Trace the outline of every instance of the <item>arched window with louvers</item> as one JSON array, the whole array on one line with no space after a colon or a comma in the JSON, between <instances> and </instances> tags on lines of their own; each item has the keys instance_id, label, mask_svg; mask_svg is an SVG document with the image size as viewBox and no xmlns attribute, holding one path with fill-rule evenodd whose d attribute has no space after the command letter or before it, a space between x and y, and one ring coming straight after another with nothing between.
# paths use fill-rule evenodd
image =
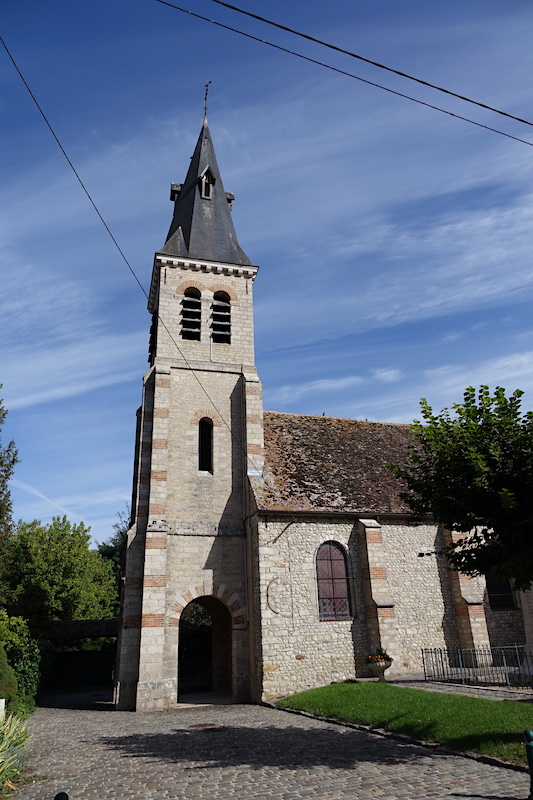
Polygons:
<instances>
[{"instance_id":1,"label":"arched window with louvers","mask_svg":"<svg viewBox=\"0 0 533 800\"><path fill-rule=\"evenodd\" d=\"M181 320L181 336L183 339L200 341L201 337L201 292L197 289L192 287L185 290L182 301Z\"/></svg>"},{"instance_id":2,"label":"arched window with louvers","mask_svg":"<svg viewBox=\"0 0 533 800\"><path fill-rule=\"evenodd\" d=\"M335 542L329 541L322 544L317 551L316 562L319 613L320 620L335 620L350 619L352 615L349 588L346 554L343 547Z\"/></svg>"},{"instance_id":3,"label":"arched window with louvers","mask_svg":"<svg viewBox=\"0 0 533 800\"><path fill-rule=\"evenodd\" d=\"M231 309L230 296L225 292L219 291L214 294L212 309L212 342L230 344L231 342Z\"/></svg>"}]
</instances>

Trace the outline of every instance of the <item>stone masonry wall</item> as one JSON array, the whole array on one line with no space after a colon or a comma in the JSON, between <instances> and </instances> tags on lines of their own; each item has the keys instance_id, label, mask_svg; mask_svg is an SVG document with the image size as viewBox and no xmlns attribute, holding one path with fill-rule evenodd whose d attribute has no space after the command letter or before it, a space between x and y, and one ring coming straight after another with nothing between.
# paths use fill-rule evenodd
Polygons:
<instances>
[{"instance_id":1,"label":"stone masonry wall","mask_svg":"<svg viewBox=\"0 0 533 800\"><path fill-rule=\"evenodd\" d=\"M493 647L510 645L515 644L524 644L526 640L522 612L520 605L513 609L491 609L487 599L485 599L485 613L490 644Z\"/></svg>"},{"instance_id":2,"label":"stone masonry wall","mask_svg":"<svg viewBox=\"0 0 533 800\"><path fill-rule=\"evenodd\" d=\"M433 525L388 524L384 522L382 528L384 565L387 575L391 600L394 604L395 626L396 630L395 643L390 654L394 659L390 675L409 671L418 672L422 669L421 648L442 648L459 646L449 573L443 560L433 553L443 545L437 527ZM419 553L431 554L419 557Z\"/></svg>"},{"instance_id":3,"label":"stone masonry wall","mask_svg":"<svg viewBox=\"0 0 533 800\"><path fill-rule=\"evenodd\" d=\"M369 602L378 605L376 619L382 642L395 660L389 674L418 673L422 670L421 649L459 646L456 614L449 572L443 560L434 554L443 544L437 526L397 524L389 521L377 526L380 537L379 563L365 559L365 545L357 534L357 523L323 518L292 519L287 516L260 518L257 531L256 554L261 622L261 658L263 670L263 697L269 698L356 676L355 658L362 667L372 637ZM315 560L318 547L325 541L336 541L347 550L354 620L323 621L319 620Z\"/></svg>"},{"instance_id":4,"label":"stone masonry wall","mask_svg":"<svg viewBox=\"0 0 533 800\"><path fill-rule=\"evenodd\" d=\"M355 656L362 656L368 652L361 586L361 563L356 549L351 546L355 536L353 523L337 523L324 520L293 520L285 518L260 520L256 540L259 585L261 616L263 684L263 698L271 698L339 680L355 677ZM354 616L352 620L319 621L315 558L318 548L323 542L334 540L343 546L348 554L348 569Z\"/></svg>"},{"instance_id":5,"label":"stone masonry wall","mask_svg":"<svg viewBox=\"0 0 533 800\"><path fill-rule=\"evenodd\" d=\"M238 365L254 365L254 353L252 290L255 268L246 271L248 277L243 275L243 270L227 265L208 265L157 256L155 268L160 270L158 312L163 324L159 323L157 338L157 359L177 363L181 358L175 343L190 362L232 363ZM197 288L201 294L201 340L195 341L182 339L180 335L182 312L182 299L187 288ZM231 345L213 342L210 335L213 296L216 291L223 291L230 295L231 319Z\"/></svg>"},{"instance_id":6,"label":"stone masonry wall","mask_svg":"<svg viewBox=\"0 0 533 800\"><path fill-rule=\"evenodd\" d=\"M243 479L243 397L242 380L239 373L221 370L217 371L199 370L194 373L189 369L172 368L171 381L168 448L168 474L166 519L171 533L182 533L188 535L243 534ZM213 422L213 472L198 470L199 422L205 416ZM207 389L209 397L204 393L202 386Z\"/></svg>"}]
</instances>

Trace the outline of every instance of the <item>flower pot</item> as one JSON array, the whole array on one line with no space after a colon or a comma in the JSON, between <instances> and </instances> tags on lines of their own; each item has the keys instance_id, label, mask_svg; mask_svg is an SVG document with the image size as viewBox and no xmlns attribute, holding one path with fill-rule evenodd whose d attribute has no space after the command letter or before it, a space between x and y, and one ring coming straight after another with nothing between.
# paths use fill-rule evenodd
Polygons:
<instances>
[{"instance_id":1,"label":"flower pot","mask_svg":"<svg viewBox=\"0 0 533 800\"><path fill-rule=\"evenodd\" d=\"M384 660L386 661L372 663L368 665L371 672L378 677L378 682L386 682L384 676L385 670L391 666L392 662L391 660Z\"/></svg>"}]
</instances>

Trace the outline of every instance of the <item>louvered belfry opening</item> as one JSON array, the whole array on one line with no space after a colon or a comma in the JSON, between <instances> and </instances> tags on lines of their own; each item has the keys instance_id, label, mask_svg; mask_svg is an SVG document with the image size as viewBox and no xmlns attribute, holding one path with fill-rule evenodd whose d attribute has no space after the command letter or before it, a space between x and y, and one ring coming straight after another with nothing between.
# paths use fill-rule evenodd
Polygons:
<instances>
[{"instance_id":1,"label":"louvered belfry opening","mask_svg":"<svg viewBox=\"0 0 533 800\"><path fill-rule=\"evenodd\" d=\"M213 342L231 344L231 313L230 298L227 293L220 291L214 294L212 310L212 336Z\"/></svg>"},{"instance_id":2,"label":"louvered belfry opening","mask_svg":"<svg viewBox=\"0 0 533 800\"><path fill-rule=\"evenodd\" d=\"M351 618L351 612L347 576L346 559L343 549L334 542L327 542L320 546L317 555L317 574L319 609L319 616L321 620L330 620Z\"/></svg>"},{"instance_id":3,"label":"louvered belfry opening","mask_svg":"<svg viewBox=\"0 0 533 800\"><path fill-rule=\"evenodd\" d=\"M194 288L190 288L185 291L182 303L181 336L183 339L200 341L201 335L201 295L199 290Z\"/></svg>"}]
</instances>

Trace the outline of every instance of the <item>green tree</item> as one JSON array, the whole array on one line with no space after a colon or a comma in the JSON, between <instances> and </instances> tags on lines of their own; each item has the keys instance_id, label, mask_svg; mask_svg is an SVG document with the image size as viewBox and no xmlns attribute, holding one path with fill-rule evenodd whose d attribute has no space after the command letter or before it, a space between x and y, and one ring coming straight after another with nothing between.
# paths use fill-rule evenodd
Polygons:
<instances>
[{"instance_id":1,"label":"green tree","mask_svg":"<svg viewBox=\"0 0 533 800\"><path fill-rule=\"evenodd\" d=\"M51 620L96 619L111 616L115 597L115 588L111 565L103 560L97 551L89 549L90 533L83 523L73 524L65 517L56 517L47 526L36 520L29 523L20 522L5 535L0 545L0 582L4 585L6 610L10 616L21 616L28 620L32 629L37 630L42 624Z\"/></svg>"},{"instance_id":2,"label":"green tree","mask_svg":"<svg viewBox=\"0 0 533 800\"><path fill-rule=\"evenodd\" d=\"M446 409L435 415L425 399L421 400L423 422L416 419L413 426L414 444L409 447L405 464L388 466L405 482L407 490L400 495L415 516L431 515L448 529L465 535L444 550L454 568L468 575L491 574L514 580L515 588L528 588L533 581L533 412L521 412L522 391L517 390L507 398L504 388L497 387L492 396L488 386L481 386L478 392L471 386L465 390L463 403L452 405L453 415Z\"/></svg>"},{"instance_id":3,"label":"green tree","mask_svg":"<svg viewBox=\"0 0 533 800\"><path fill-rule=\"evenodd\" d=\"M14 466L18 461L17 454L17 450L12 440L6 447L2 447L0 439L0 537L4 536L9 528L11 521L11 511L12 509L9 488L9 481L12 477ZM7 413L0 399L0 431L4 423Z\"/></svg>"},{"instance_id":4,"label":"green tree","mask_svg":"<svg viewBox=\"0 0 533 800\"><path fill-rule=\"evenodd\" d=\"M118 616L120 609L121 590L125 571L125 566L127 539L127 534L130 527L130 519L131 515L129 505L125 510L117 512L118 521L113 524L114 533L105 541L98 544L98 551L104 560L110 563L114 574L116 585L116 597L114 607L114 615Z\"/></svg>"}]
</instances>

